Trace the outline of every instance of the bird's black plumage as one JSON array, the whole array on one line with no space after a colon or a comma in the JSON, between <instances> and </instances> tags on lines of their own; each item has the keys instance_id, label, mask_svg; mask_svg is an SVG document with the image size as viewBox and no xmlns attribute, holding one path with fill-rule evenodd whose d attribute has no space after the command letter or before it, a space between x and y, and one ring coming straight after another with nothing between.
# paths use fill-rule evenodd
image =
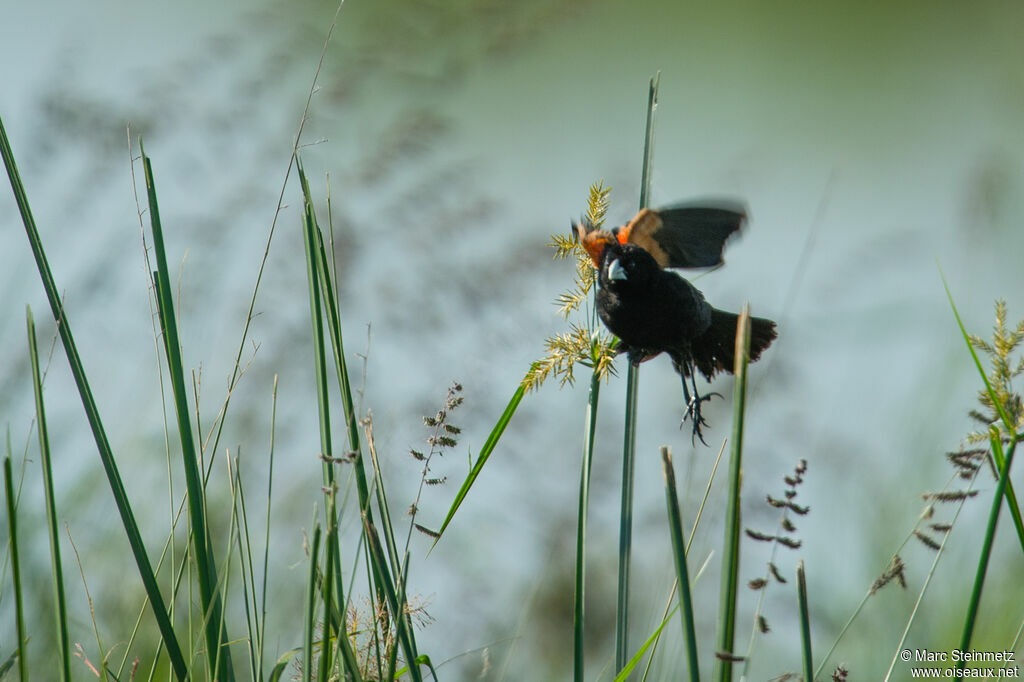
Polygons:
<instances>
[{"instance_id":1,"label":"bird's black plumage","mask_svg":"<svg viewBox=\"0 0 1024 682\"><path fill-rule=\"evenodd\" d=\"M712 307L697 288L674 272L662 269L648 252L633 244L609 243L605 249L599 273L597 308L602 321L623 343L632 361L636 362L664 352L671 356L678 371L685 376L690 374L690 364L709 380L719 371L733 372L734 342L738 316ZM752 318L750 360L755 361L776 336L774 322L763 318Z\"/></svg>"},{"instance_id":2,"label":"bird's black plumage","mask_svg":"<svg viewBox=\"0 0 1024 682\"><path fill-rule=\"evenodd\" d=\"M684 379L683 386L688 405L686 414L694 419L694 435L700 438L700 404L709 397L697 394L694 375L697 371L710 381L717 372L733 373L738 316L712 307L696 287L676 273L663 267L705 267L720 264L725 241L740 228L745 212L711 207L705 211L689 207L682 211L672 209L660 212L643 210L626 226L613 233L585 225L576 226L583 244L598 269L597 311L604 325L620 339L620 350L628 353L631 362L638 363L664 352L670 356L677 371L684 377L690 377L694 393L691 399ZM769 319L752 317L749 359L755 362L776 337L775 323Z\"/></svg>"}]
</instances>

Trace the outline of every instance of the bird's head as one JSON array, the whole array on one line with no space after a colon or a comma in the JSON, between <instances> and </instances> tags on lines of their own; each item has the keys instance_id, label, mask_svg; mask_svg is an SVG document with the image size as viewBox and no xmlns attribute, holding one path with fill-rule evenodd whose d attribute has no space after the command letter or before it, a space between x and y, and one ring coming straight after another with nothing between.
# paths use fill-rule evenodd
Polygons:
<instances>
[{"instance_id":1,"label":"bird's head","mask_svg":"<svg viewBox=\"0 0 1024 682\"><path fill-rule=\"evenodd\" d=\"M599 277L600 285L615 288L620 288L624 286L646 286L650 279L660 274L661 269L656 260L647 251L633 244L621 245L615 242L606 247Z\"/></svg>"},{"instance_id":2,"label":"bird's head","mask_svg":"<svg viewBox=\"0 0 1024 682\"><path fill-rule=\"evenodd\" d=\"M590 256L595 268L600 268L607 248L612 245L619 245L614 233L598 228L586 218L582 218L579 222L572 222L572 231L583 247Z\"/></svg>"}]
</instances>

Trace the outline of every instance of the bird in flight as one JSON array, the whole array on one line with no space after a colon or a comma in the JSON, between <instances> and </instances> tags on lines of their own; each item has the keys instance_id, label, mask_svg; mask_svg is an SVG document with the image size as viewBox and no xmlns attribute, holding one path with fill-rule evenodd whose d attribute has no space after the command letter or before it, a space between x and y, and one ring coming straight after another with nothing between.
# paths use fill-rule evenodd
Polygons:
<instances>
[{"instance_id":1,"label":"bird in flight","mask_svg":"<svg viewBox=\"0 0 1024 682\"><path fill-rule=\"evenodd\" d=\"M699 395L694 374L699 371L709 382L719 371L733 372L738 315L713 308L698 289L671 268L712 268L723 264L722 253L729 237L738 231L747 218L743 205L732 202L704 202L678 205L658 210L643 209L627 224L611 231L599 229L584 219L572 227L598 272L597 311L604 325L621 340L617 352L625 352L633 365L667 352L681 376L687 416L692 419L693 436L704 442L700 429L707 424L701 415L701 405L716 393ZM774 321L751 316L750 362L756 361L777 336ZM692 397L686 383L689 377Z\"/></svg>"}]
</instances>

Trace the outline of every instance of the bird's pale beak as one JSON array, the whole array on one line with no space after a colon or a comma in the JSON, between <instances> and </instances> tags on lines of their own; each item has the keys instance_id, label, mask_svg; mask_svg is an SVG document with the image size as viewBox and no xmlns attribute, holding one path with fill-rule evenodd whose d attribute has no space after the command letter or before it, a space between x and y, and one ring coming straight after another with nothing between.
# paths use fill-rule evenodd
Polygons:
<instances>
[{"instance_id":1,"label":"bird's pale beak","mask_svg":"<svg viewBox=\"0 0 1024 682\"><path fill-rule=\"evenodd\" d=\"M609 263L607 275L609 280L627 280L627 273L620 263L618 257Z\"/></svg>"}]
</instances>

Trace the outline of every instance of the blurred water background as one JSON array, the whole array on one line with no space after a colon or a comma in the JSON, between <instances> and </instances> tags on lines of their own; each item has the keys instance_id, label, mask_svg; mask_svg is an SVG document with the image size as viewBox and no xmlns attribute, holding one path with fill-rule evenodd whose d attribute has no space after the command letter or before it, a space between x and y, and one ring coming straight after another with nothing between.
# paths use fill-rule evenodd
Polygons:
<instances>
[{"instance_id":1,"label":"blurred water background","mask_svg":"<svg viewBox=\"0 0 1024 682\"><path fill-rule=\"evenodd\" d=\"M303 161L320 197L329 173L349 361L367 354L362 410L371 410L396 512L413 500L420 470L406 452L428 436L420 416L436 411L453 379L465 386L461 447L439 466L448 486L427 490L419 521L437 526L480 445L547 336L564 328L551 301L571 283L572 267L552 260L547 241L583 210L590 183L612 185L611 224L622 223L636 210L648 79L661 70L652 204L708 195L743 197L753 220L727 253L727 267L699 280L711 303L778 319L780 339L753 369L744 475L744 524L770 531L776 517L762 502L803 457L810 465L799 499L813 509L800 528L803 549L777 557L787 577L800 556L807 561L816 643L823 651L922 510L920 493L942 487L952 473L942 456L963 440L979 383L942 290L941 265L969 329L987 336L996 297L1008 298L1011 321L1024 316L1024 42L1024 7L1017 3L698 3L559 0L429 2L348 0L329 46L304 136ZM0 33L0 107L100 408L153 549L162 542L168 511L158 368L126 134L142 135L153 162L172 268L180 263L179 307L186 364L201 372L203 418L210 422L221 404L303 105L335 6L306 0L288 3L7 3ZM428 558L428 538L414 540L413 585L435 620L419 638L448 679L475 679L489 659L488 679L565 679L570 669L574 532L586 381L559 391L554 382L528 396L449 532ZM298 186L289 180L250 334L258 350L234 398L222 446L238 453L253 491L265 485L272 377L280 375L272 569L272 654L299 644L299 602L305 577L303 540L319 495L320 469ZM690 520L730 420L730 380L715 383L727 398L710 403L708 447L691 447L676 376L662 357L641 371L633 639L637 646L658 623L672 578L658 445L673 447ZM141 602L124 541L65 359L58 349L45 383L62 516L79 546L100 622L119 632ZM55 332L12 197L0 195L0 409L15 454L28 450L22 528L43 522L23 310L31 304L45 340ZM603 388L590 524L591 673L611 679L623 380ZM908 641L935 649L956 644L986 503L969 504ZM905 551L912 590L890 589L871 602L837 656L867 680L885 670L932 554L915 544ZM772 591L765 612L776 630L758 645L751 679L766 679L798 667L794 596L788 586ZM1016 610L982 623L978 639L995 647L1020 618L1024 595L1020 580L1001 570L989 587ZM698 585L702 648L713 648L718 553ZM711 504L691 553L691 572L721 546L721 504ZM71 579L76 641L91 641L84 589ZM50 610L37 608L30 651L46 656ZM762 574L767 548L744 544L743 581ZM42 532L28 535L27 560L46 567L49 551ZM42 567L28 578L40 604L49 603L49 576ZM6 599L0 641L13 640L13 602ZM740 607L751 613L756 595L744 592Z\"/></svg>"}]
</instances>

